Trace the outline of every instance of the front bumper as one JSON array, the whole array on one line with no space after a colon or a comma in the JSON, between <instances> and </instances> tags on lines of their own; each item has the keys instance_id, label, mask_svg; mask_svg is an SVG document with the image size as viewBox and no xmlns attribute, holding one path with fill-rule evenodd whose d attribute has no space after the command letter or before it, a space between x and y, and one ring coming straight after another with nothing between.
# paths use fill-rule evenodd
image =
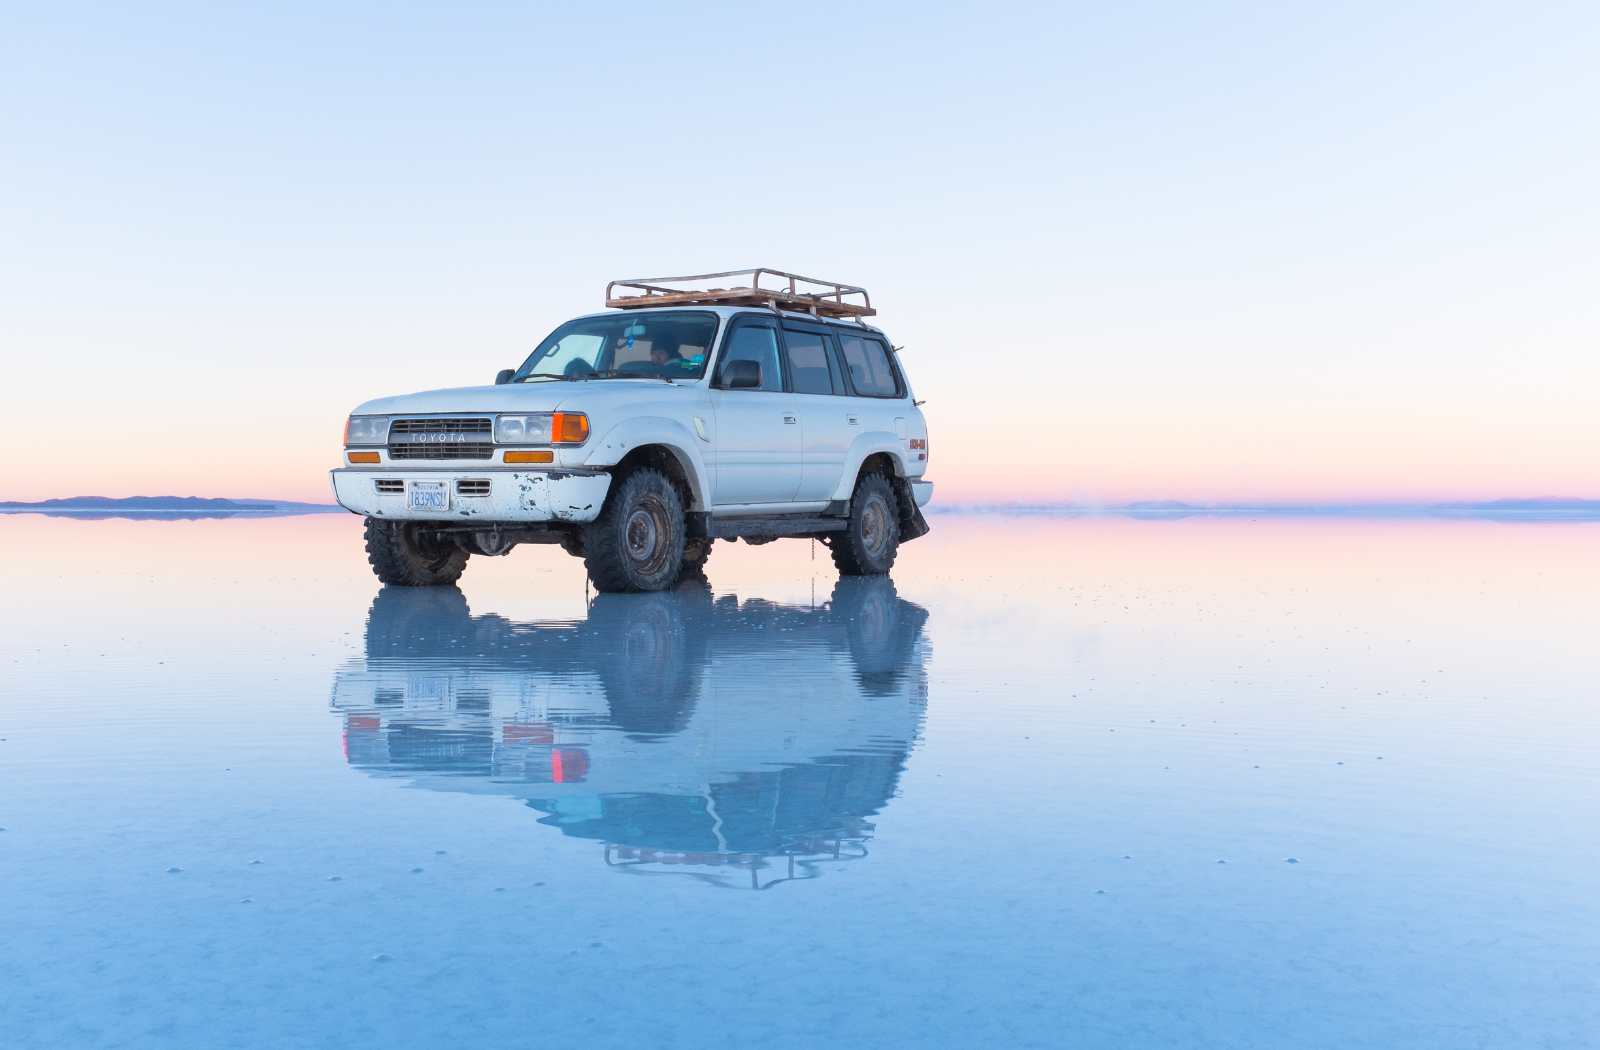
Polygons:
<instances>
[{"instance_id":1,"label":"front bumper","mask_svg":"<svg viewBox=\"0 0 1600 1050\"><path fill-rule=\"evenodd\" d=\"M598 516L611 479L609 473L558 469L536 470L476 469L414 469L400 470L340 468L329 471L336 502L355 513L384 519L460 521L464 520L586 523ZM410 509L406 483L415 481L446 482L449 506L443 510ZM460 482L488 482L488 495L462 495ZM379 482L400 482L399 492L380 492Z\"/></svg>"}]
</instances>

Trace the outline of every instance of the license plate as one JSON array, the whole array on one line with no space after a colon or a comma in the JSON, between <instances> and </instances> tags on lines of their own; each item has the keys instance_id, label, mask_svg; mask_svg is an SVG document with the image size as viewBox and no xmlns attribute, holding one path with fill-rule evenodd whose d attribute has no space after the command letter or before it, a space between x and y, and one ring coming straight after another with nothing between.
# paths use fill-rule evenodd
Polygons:
<instances>
[{"instance_id":1,"label":"license plate","mask_svg":"<svg viewBox=\"0 0 1600 1050\"><path fill-rule=\"evenodd\" d=\"M408 483L408 507L413 510L444 511L449 509L449 491L447 482L437 481L413 481Z\"/></svg>"}]
</instances>

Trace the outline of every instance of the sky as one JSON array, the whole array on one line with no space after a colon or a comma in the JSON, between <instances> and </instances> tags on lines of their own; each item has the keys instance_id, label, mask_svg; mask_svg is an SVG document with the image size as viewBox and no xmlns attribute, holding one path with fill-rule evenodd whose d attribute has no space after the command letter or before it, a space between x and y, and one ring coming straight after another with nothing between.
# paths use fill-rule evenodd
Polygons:
<instances>
[{"instance_id":1,"label":"sky","mask_svg":"<svg viewBox=\"0 0 1600 1050\"><path fill-rule=\"evenodd\" d=\"M1578 3L735 4L287 3L256 5L109 2L0 5L0 393L11 438L0 499L174 494L327 501L345 414L375 395L488 382L567 317L599 309L609 279L766 266L867 286L929 418L936 499L958 503L1424 502L1548 494L1600 498L1600 136L1600 7Z\"/></svg>"}]
</instances>

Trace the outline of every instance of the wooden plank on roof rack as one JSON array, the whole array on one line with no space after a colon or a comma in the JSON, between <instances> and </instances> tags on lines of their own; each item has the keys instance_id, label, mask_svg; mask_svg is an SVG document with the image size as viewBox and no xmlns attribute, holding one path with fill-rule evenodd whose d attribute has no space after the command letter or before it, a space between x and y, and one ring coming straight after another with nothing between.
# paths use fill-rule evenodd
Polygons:
<instances>
[{"instance_id":1,"label":"wooden plank on roof rack","mask_svg":"<svg viewBox=\"0 0 1600 1050\"><path fill-rule=\"evenodd\" d=\"M608 308L633 309L691 305L755 306L764 307L773 303L801 312L811 312L830 317L856 317L875 316L877 311L869 306L840 302L824 298L791 294L784 290L738 288L721 290L702 290L609 298L605 303Z\"/></svg>"},{"instance_id":2,"label":"wooden plank on roof rack","mask_svg":"<svg viewBox=\"0 0 1600 1050\"><path fill-rule=\"evenodd\" d=\"M765 307L773 306L835 318L857 318L876 315L865 289L837 282L823 281L768 268L751 269L693 276L646 278L610 282L607 287L606 306L618 309L640 309L666 306L709 305ZM681 289L667 286L692 282L706 282L728 278L747 278L751 284L723 288ZM763 276L788 282L786 288L761 287ZM633 289L644 294L617 297L612 293L619 288ZM846 301L847 297L860 297L860 303Z\"/></svg>"}]
</instances>

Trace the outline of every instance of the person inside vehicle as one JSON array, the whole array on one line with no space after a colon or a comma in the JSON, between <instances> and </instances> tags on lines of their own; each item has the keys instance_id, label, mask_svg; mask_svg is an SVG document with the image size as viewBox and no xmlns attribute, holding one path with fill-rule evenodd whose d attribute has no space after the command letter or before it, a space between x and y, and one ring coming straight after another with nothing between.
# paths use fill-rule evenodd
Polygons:
<instances>
[{"instance_id":1,"label":"person inside vehicle","mask_svg":"<svg viewBox=\"0 0 1600 1050\"><path fill-rule=\"evenodd\" d=\"M648 366L643 362L628 367L638 371L668 376L680 375L692 366L681 357L679 342L675 337L667 333L660 333L652 339Z\"/></svg>"}]
</instances>

